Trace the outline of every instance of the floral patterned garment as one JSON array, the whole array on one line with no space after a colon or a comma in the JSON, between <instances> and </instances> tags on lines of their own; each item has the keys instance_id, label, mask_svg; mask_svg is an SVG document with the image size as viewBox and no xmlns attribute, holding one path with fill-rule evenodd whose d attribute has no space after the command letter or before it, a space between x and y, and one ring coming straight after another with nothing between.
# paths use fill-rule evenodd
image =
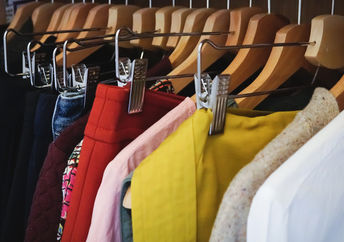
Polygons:
<instances>
[{"instance_id":1,"label":"floral patterned garment","mask_svg":"<svg viewBox=\"0 0 344 242\"><path fill-rule=\"evenodd\" d=\"M168 93L174 93L174 89L172 85L172 82L167 80L157 80L155 84L150 87L149 89L153 91L160 91Z\"/></svg>"},{"instance_id":2,"label":"floral patterned garment","mask_svg":"<svg viewBox=\"0 0 344 242\"><path fill-rule=\"evenodd\" d=\"M75 147L75 148L72 153L68 160L67 165L63 174L62 179L62 204L60 222L58 228L57 237L57 241L61 241L62 237L63 230L66 220L71 198L72 192L76 177L77 171L83 140Z\"/></svg>"}]
</instances>

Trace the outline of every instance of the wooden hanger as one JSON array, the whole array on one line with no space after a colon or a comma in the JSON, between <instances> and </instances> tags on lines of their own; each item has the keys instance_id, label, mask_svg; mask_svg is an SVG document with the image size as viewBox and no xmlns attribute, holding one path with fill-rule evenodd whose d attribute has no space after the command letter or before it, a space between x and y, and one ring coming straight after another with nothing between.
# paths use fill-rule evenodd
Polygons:
<instances>
[{"instance_id":1,"label":"wooden hanger","mask_svg":"<svg viewBox=\"0 0 344 242\"><path fill-rule=\"evenodd\" d=\"M55 2L53 3L48 3L41 5L36 8L35 9L32 14L33 28L33 32L45 32L49 24L53 14L55 10L63 5L63 3L59 2ZM40 36L35 37L40 39Z\"/></svg>"},{"instance_id":2,"label":"wooden hanger","mask_svg":"<svg viewBox=\"0 0 344 242\"><path fill-rule=\"evenodd\" d=\"M109 4L101 4L91 9L88 15L85 23L82 28L99 28L106 27L108 22L109 8L112 6ZM100 48L101 46L94 47L73 52L67 52L67 67L69 67L73 64L77 64ZM95 31L81 32L76 38L85 38L97 36L104 35L106 30ZM56 58L57 64L62 66L63 60L63 55L61 52ZM80 45L73 43L68 48L75 48Z\"/></svg>"},{"instance_id":3,"label":"wooden hanger","mask_svg":"<svg viewBox=\"0 0 344 242\"><path fill-rule=\"evenodd\" d=\"M171 63L174 68L180 65L192 52L195 48L201 36L182 36L175 49L169 57ZM202 9L197 9L187 16L184 27L183 32L185 33L198 32L202 32L204 28L206 22L209 16L215 12L215 9L209 8L200 8Z\"/></svg>"},{"instance_id":4,"label":"wooden hanger","mask_svg":"<svg viewBox=\"0 0 344 242\"><path fill-rule=\"evenodd\" d=\"M172 13L181 8L182 7L174 6L166 6L156 11L155 16L155 30L159 31L159 33L169 33L171 29L172 17ZM152 45L156 47L163 49L167 50L170 49L166 47L168 37L155 37L154 39L153 37Z\"/></svg>"},{"instance_id":5,"label":"wooden hanger","mask_svg":"<svg viewBox=\"0 0 344 242\"><path fill-rule=\"evenodd\" d=\"M185 24L187 16L192 13L193 10L190 8L182 8L173 12L171 18L172 19L171 21L173 24L171 26L170 32L173 33L180 33L183 31ZM180 37L178 36L169 36L166 45L167 48L171 48L171 49L176 47L180 39Z\"/></svg>"},{"instance_id":6,"label":"wooden hanger","mask_svg":"<svg viewBox=\"0 0 344 242\"><path fill-rule=\"evenodd\" d=\"M60 21L59 25L57 29L60 30L66 30L64 29L68 24L68 20L69 22L72 13L74 9L75 9L82 3L75 3L70 6L70 7L66 9ZM56 36L58 36L57 34Z\"/></svg>"},{"instance_id":7,"label":"wooden hanger","mask_svg":"<svg viewBox=\"0 0 344 242\"><path fill-rule=\"evenodd\" d=\"M130 5L117 5L110 7L109 12L108 24L107 25L110 29L106 31L106 35L109 34L115 34L116 31L121 27L125 26L131 28L132 28L133 24L133 17L134 12L138 10L140 8L138 6ZM128 42L126 42L122 41L124 42L119 42L119 46L125 48L130 48L133 46Z\"/></svg>"},{"instance_id":8,"label":"wooden hanger","mask_svg":"<svg viewBox=\"0 0 344 242\"><path fill-rule=\"evenodd\" d=\"M158 8L148 7L150 8L145 8L137 10L133 15L133 31L139 33L147 32L151 32L155 31L155 15L158 10ZM156 48L152 46L152 39L148 38L149 39L139 39L131 40L130 43L134 46L141 47L139 48L150 50L155 50Z\"/></svg>"},{"instance_id":9,"label":"wooden hanger","mask_svg":"<svg viewBox=\"0 0 344 242\"><path fill-rule=\"evenodd\" d=\"M91 9L96 7L99 4L89 3L78 3L76 4L75 4L69 8L61 22L60 26L59 27L60 30L66 30L79 29L83 28L89 13ZM80 34L78 33L62 33L57 35L57 42L61 42L66 40L68 39L75 38Z\"/></svg>"},{"instance_id":10,"label":"wooden hanger","mask_svg":"<svg viewBox=\"0 0 344 242\"><path fill-rule=\"evenodd\" d=\"M312 19L312 29L310 39L317 43L314 45L308 46L305 56L308 61L312 64L316 66L321 66L325 67L329 69L339 69L344 67L344 16L336 15L322 15L316 17Z\"/></svg>"},{"instance_id":11,"label":"wooden hanger","mask_svg":"<svg viewBox=\"0 0 344 242\"><path fill-rule=\"evenodd\" d=\"M330 92L333 94L336 99L340 110L342 111L344 108L344 74L341 79L337 82L335 86L331 88Z\"/></svg>"},{"instance_id":12,"label":"wooden hanger","mask_svg":"<svg viewBox=\"0 0 344 242\"><path fill-rule=\"evenodd\" d=\"M274 89L278 87L299 69L301 68L306 60L318 66L322 66L331 69L339 69L344 67L344 57L342 56L344 52L344 17L335 15L324 15L313 18L311 28L311 33L310 38L306 30L304 25L290 25L290 27L283 28L280 35L276 35L276 42L304 42L308 40L312 44L308 45L307 50L302 47L274 47L267 63L262 72L254 82L240 93L247 93ZM260 96L258 97L239 99L237 102L240 107L247 108L253 108L268 96ZM301 17L299 13L299 23Z\"/></svg>"},{"instance_id":13,"label":"wooden hanger","mask_svg":"<svg viewBox=\"0 0 344 242\"><path fill-rule=\"evenodd\" d=\"M160 8L155 14L155 30L159 30L159 33L169 33L171 29L172 17L172 13L181 8L182 7L174 6L168 6L166 7ZM154 37L153 40L152 45L158 47L162 49L168 50L169 48L166 47L166 45L168 37Z\"/></svg>"},{"instance_id":14,"label":"wooden hanger","mask_svg":"<svg viewBox=\"0 0 344 242\"><path fill-rule=\"evenodd\" d=\"M51 19L46 31L55 31L59 30L59 26L63 16L64 16L65 11L73 5L72 3L70 4L66 4L60 7L56 10L54 12ZM39 41L42 43L43 43L49 38L50 34L45 34L47 35L43 35ZM40 48L40 45L35 45L31 50L31 51L35 51Z\"/></svg>"},{"instance_id":15,"label":"wooden hanger","mask_svg":"<svg viewBox=\"0 0 344 242\"><path fill-rule=\"evenodd\" d=\"M272 48L262 48L258 49L240 49L236 56L228 67L224 70L222 74L231 74L230 92L236 88L245 81L265 64L268 59L271 49ZM247 45L261 43L273 43L276 33L279 29L288 24L289 21L284 17L279 15L273 14L264 13L255 15L250 19L245 36L242 44ZM229 39L227 42L228 43L232 42Z\"/></svg>"},{"instance_id":16,"label":"wooden hanger","mask_svg":"<svg viewBox=\"0 0 344 242\"><path fill-rule=\"evenodd\" d=\"M230 27L229 31L232 32L228 37L226 42L226 46L237 45L239 45L243 43L247 30L250 19L255 15L260 13L264 13L262 9L257 7L242 7L244 8L240 8L232 10L230 16Z\"/></svg>"},{"instance_id":17,"label":"wooden hanger","mask_svg":"<svg viewBox=\"0 0 344 242\"><path fill-rule=\"evenodd\" d=\"M305 56L306 47L295 46L289 47L283 46L285 47L274 47L264 68L257 78L249 86L243 90L240 94L245 93L257 92L265 90L272 90L276 89L292 76L296 71L303 67L305 60ZM310 34L310 29L309 25L302 25L292 24L284 27L276 33L275 43L305 42L308 41ZM268 96L255 96L257 97L243 98L237 100L239 107L252 109Z\"/></svg>"},{"instance_id":18,"label":"wooden hanger","mask_svg":"<svg viewBox=\"0 0 344 242\"><path fill-rule=\"evenodd\" d=\"M226 32L229 28L230 14L230 10L219 10L214 13L210 15L206 22L204 27L203 32ZM189 57L172 71L168 75L178 75L190 73L195 73L197 68L197 48L195 48ZM206 69L208 67L221 57L226 52L222 51L215 50L209 46L205 46L202 50L202 54L206 57L202 63L202 69ZM180 92L185 86L193 80L193 78L180 78L177 80L171 80L176 93ZM226 41L227 37L224 35L212 35L210 36L202 36L199 41L201 41L204 39L209 39L219 45L224 45Z\"/></svg>"},{"instance_id":19,"label":"wooden hanger","mask_svg":"<svg viewBox=\"0 0 344 242\"><path fill-rule=\"evenodd\" d=\"M8 29L14 29L18 31L19 31L23 24L30 18L32 14L35 9L36 8L44 3L45 2L31 2L29 3L28 3L19 7L14 16L11 22L8 27ZM14 35L14 33L10 32L7 37L9 41Z\"/></svg>"}]
</instances>

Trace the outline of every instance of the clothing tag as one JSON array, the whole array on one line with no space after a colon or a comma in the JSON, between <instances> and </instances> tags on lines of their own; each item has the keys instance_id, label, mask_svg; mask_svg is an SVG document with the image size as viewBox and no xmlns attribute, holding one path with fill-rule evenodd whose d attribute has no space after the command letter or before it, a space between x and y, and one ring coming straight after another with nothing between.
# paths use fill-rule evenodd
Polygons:
<instances>
[{"instance_id":1,"label":"clothing tag","mask_svg":"<svg viewBox=\"0 0 344 242\"><path fill-rule=\"evenodd\" d=\"M85 106L87 109L91 107L93 103L93 101L95 97L96 89L99 82L100 72L100 67L98 66L95 66L91 67L87 67L88 70L87 77L86 91Z\"/></svg>"},{"instance_id":2,"label":"clothing tag","mask_svg":"<svg viewBox=\"0 0 344 242\"><path fill-rule=\"evenodd\" d=\"M123 200L122 206L127 209L131 209L132 208L131 203L131 187L129 187L128 190L127 190Z\"/></svg>"}]
</instances>

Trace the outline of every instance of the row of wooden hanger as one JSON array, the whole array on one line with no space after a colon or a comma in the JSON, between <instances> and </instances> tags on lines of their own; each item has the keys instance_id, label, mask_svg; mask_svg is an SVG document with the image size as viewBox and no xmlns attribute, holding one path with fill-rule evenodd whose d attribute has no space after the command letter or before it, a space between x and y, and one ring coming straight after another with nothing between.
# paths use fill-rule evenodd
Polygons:
<instances>
[{"instance_id":1,"label":"row of wooden hanger","mask_svg":"<svg viewBox=\"0 0 344 242\"><path fill-rule=\"evenodd\" d=\"M217 10L209 8L209 0L205 9L195 9L170 6L158 9L150 7L142 9L136 6L124 5L119 5L84 3L62 5L58 3L52 3L44 4L36 2L28 4L19 9L9 27L17 29L29 11L33 12L34 31L45 29L40 24L48 9L53 13L47 30L55 30L85 28L103 28L102 31L88 31L79 33L66 33L57 35L57 40L62 41L73 37L78 39L112 33L121 26L131 26L137 33L160 31L160 33L177 32L221 32L230 31L228 37L215 35L198 37L194 36L184 36L156 37L152 40L146 39L132 39L129 43L121 42L121 47L129 47L136 46L150 50L158 47L166 50L175 47L169 58L174 68L170 75L176 76L196 72L198 53L198 44L207 39L219 46L232 46L277 43L306 42L310 40L316 44L306 47L292 47L288 46L269 48L230 48L236 55L234 59L222 74L229 74L231 78L230 92L236 88L259 69L264 67L257 79L241 93L248 93L277 88L299 69L303 68L312 71L311 67L305 60L316 66L320 65L328 68L335 69L344 68L344 49L343 45L344 31L343 16L334 15L334 0L332 4L332 15L326 15L317 17L312 20L311 32L309 25L301 24L301 1L299 1L299 24L288 24L288 20L282 16L270 13L272 2L268 1L269 10L267 14L260 9L252 6L251 0L249 6L238 9L229 10L229 0L227 9ZM208 58L202 61L201 70L206 69L224 54L225 50L219 51L209 46L205 46L200 52ZM68 61L67 66L78 62L100 48L100 46L76 52L68 52ZM261 97L238 99L239 106L253 108L265 98ZM177 93L194 79L192 78L171 79ZM340 85L344 78L333 88L333 92L338 98L342 96L344 85ZM56 57L58 65L62 64L64 55L60 54ZM72 43L70 48L76 48L78 43ZM44 35L39 41L44 41L48 35ZM55 11L57 5L62 6Z\"/></svg>"}]
</instances>

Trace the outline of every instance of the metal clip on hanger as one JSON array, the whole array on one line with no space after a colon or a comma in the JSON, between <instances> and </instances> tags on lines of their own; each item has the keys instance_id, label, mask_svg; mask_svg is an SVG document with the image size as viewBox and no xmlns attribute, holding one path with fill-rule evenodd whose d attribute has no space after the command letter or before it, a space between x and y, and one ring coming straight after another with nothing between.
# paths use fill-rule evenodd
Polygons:
<instances>
[{"instance_id":1,"label":"metal clip on hanger","mask_svg":"<svg viewBox=\"0 0 344 242\"><path fill-rule=\"evenodd\" d=\"M130 93L129 98L128 113L131 114L142 112L143 105L144 99L145 90L146 72L147 74L148 60L146 59L135 59L132 64L131 66L130 77L131 82Z\"/></svg>"},{"instance_id":2,"label":"metal clip on hanger","mask_svg":"<svg viewBox=\"0 0 344 242\"><path fill-rule=\"evenodd\" d=\"M143 72L141 74L142 68L129 67L135 64L131 62L126 58L119 58L119 36L122 31L126 30L134 36L144 38L149 38L159 36L174 36L197 35L202 35L206 33L157 33L141 34L137 34L128 28L124 27L116 30L115 43L115 66L116 76L120 81L125 82L131 82L131 89L129 105L128 110L129 113L133 113L142 111L143 103L143 98L140 97L144 94L146 77L145 79L145 73L143 79L137 78L132 78L137 75L143 77ZM132 101L130 100L135 100L135 104L133 108L131 105ZM142 60L135 60L143 65ZM140 69L139 73L131 73L136 71ZM136 110L135 107L140 107L140 109ZM132 89L136 91L132 94ZM222 34L220 33L214 33L212 34ZM126 71L130 69L130 72ZM135 109L135 111L129 111ZM120 70L120 66L122 67Z\"/></svg>"},{"instance_id":3,"label":"metal clip on hanger","mask_svg":"<svg viewBox=\"0 0 344 242\"><path fill-rule=\"evenodd\" d=\"M197 72L194 77L195 81L195 85L197 105L197 109L206 108L210 108L213 112L214 116L210 128L209 135L211 135L223 132L225 124L225 120L227 105L229 82L230 78L229 75L218 75L212 82L210 76L205 73L201 74L202 58L202 49L205 44L208 44L212 47L217 50L229 50L233 49L254 48L276 47L281 46L307 46L316 43L312 42L303 42L281 43L257 44L249 45L227 46L218 46L213 42L207 39L201 41L198 47ZM262 92L258 93L253 93L249 96L255 96L267 94L267 92ZM294 89L289 88L278 91L289 91ZM245 97L243 95L236 95L235 98ZM269 93L275 93L276 89L272 91L269 91ZM304 88L305 86L300 87L295 88L297 89ZM314 82L316 76L318 72L316 72L313 82Z\"/></svg>"},{"instance_id":4,"label":"metal clip on hanger","mask_svg":"<svg viewBox=\"0 0 344 242\"><path fill-rule=\"evenodd\" d=\"M28 72L24 73L12 73L9 71L8 62L7 44L8 38L9 33L13 33L18 36L23 37L31 37L43 35L48 34L69 33L77 32L92 31L98 31L103 29L105 28L91 28L87 29L68 30L52 31L41 32L29 33L22 33L13 29L8 29L4 32L3 37L3 43L4 63L4 69L7 74L12 77L21 77L26 78L30 77ZM38 41L32 41L32 44L30 41L30 48L31 50L31 46L35 43L42 45L40 46L44 45L44 44ZM55 43L56 45L59 43ZM32 72L32 70L29 71Z\"/></svg>"},{"instance_id":5,"label":"metal clip on hanger","mask_svg":"<svg viewBox=\"0 0 344 242\"><path fill-rule=\"evenodd\" d=\"M119 38L121 31L126 30L128 31L128 28L120 28L116 31L115 40L115 74L118 80L125 83L131 82L129 98L128 113L130 114L142 112L145 90L145 83L148 64L148 59L136 59L131 63L130 58L119 58ZM129 28L129 32L131 31ZM120 66L122 67L120 70Z\"/></svg>"}]
</instances>

